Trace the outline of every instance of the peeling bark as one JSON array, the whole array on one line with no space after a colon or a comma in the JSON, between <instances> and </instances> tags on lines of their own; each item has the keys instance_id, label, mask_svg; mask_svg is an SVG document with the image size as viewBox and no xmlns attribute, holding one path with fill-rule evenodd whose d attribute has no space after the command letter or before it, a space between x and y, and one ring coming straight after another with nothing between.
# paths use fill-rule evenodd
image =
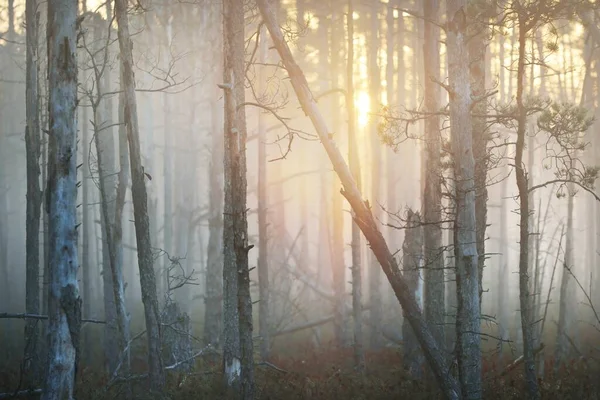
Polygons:
<instances>
[{"instance_id":1,"label":"peeling bark","mask_svg":"<svg viewBox=\"0 0 600 400\"><path fill-rule=\"evenodd\" d=\"M76 30L77 2L73 0L50 0L48 4L48 23L47 27L49 98L49 141L47 209L49 216L49 238L48 359L45 385L41 399L45 400L72 399L74 389L79 347L79 335L81 324L81 305L77 277L78 262L77 247L77 222L76 217L77 195L77 155L76 132L77 81L76 44Z\"/></svg>"}]
</instances>

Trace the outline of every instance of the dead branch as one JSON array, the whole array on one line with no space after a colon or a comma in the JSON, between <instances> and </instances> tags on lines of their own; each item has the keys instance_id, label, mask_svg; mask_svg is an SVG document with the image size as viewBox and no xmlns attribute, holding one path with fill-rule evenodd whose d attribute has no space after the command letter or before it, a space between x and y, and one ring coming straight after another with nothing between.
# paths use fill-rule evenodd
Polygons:
<instances>
[{"instance_id":1,"label":"dead branch","mask_svg":"<svg viewBox=\"0 0 600 400\"><path fill-rule=\"evenodd\" d=\"M47 320L49 316L43 315L34 314L20 313L0 313L0 319L30 319ZM104 324L107 322L93 319L82 319L81 322L90 323L100 324Z\"/></svg>"}]
</instances>

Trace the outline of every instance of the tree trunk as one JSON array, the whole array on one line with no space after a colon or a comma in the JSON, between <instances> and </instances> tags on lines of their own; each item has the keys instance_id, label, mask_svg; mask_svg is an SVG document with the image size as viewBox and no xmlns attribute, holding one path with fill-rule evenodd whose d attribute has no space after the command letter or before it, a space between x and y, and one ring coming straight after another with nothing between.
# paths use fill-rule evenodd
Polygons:
<instances>
[{"instance_id":1,"label":"tree trunk","mask_svg":"<svg viewBox=\"0 0 600 400\"><path fill-rule=\"evenodd\" d=\"M26 55L26 127L25 136L27 167L26 239L26 313L39 314L40 310L40 288L39 283L40 270L39 247L42 192L40 188L40 131L38 81L39 68L38 63L38 21L37 0L26 0L26 40L27 44ZM28 319L25 326L25 341L24 370L27 371L26 381L28 385L35 386L39 381L41 370L41 366L39 354L39 343L40 339L37 321Z\"/></svg>"},{"instance_id":2,"label":"tree trunk","mask_svg":"<svg viewBox=\"0 0 600 400\"><path fill-rule=\"evenodd\" d=\"M488 195L486 178L488 168L487 145L489 138L486 118L481 116L487 113L486 100L479 100L474 105L472 109L474 115L472 119L473 153L475 164L474 178L475 190L476 235L478 259L479 285L479 302L481 306L483 291L483 272L485 261L485 241L487 218L487 205ZM470 18L471 22L468 31L473 35L468 45L472 95L476 98L481 99L485 94L486 70L486 46L485 42L488 32L485 25L486 21L482 15L478 14Z\"/></svg>"},{"instance_id":3,"label":"tree trunk","mask_svg":"<svg viewBox=\"0 0 600 400\"><path fill-rule=\"evenodd\" d=\"M364 370L365 362L363 348L362 317L362 297L361 244L360 229L355 220L352 225L352 237L351 241L352 257L352 265L351 269L352 277L352 303L354 328L354 357L355 367L360 371ZM354 39L353 4L352 0L348 0L347 26L348 34L347 75L347 87L348 133L349 165L355 180L358 190L361 191L361 179L359 153L357 148L358 144L356 140L355 125L356 118L354 108L354 85L353 81L354 67ZM356 220L356 215L354 209L352 212L353 219Z\"/></svg>"},{"instance_id":4,"label":"tree trunk","mask_svg":"<svg viewBox=\"0 0 600 400\"><path fill-rule=\"evenodd\" d=\"M130 156L130 167L132 179L132 193L140 278L140 283L144 307L148 346L149 381L151 390L161 392L164 386L165 380L161 355L161 334L155 274L154 274L148 210L147 190L145 184L145 175L141 160L140 142L133 66L132 43L130 38L127 11L127 5L125 0L115 0L115 9L118 28L118 36L122 69L122 88L125 98L125 118L124 123L126 124Z\"/></svg>"},{"instance_id":5,"label":"tree trunk","mask_svg":"<svg viewBox=\"0 0 600 400\"><path fill-rule=\"evenodd\" d=\"M519 295L521 314L521 326L523 341L523 351L526 385L530 399L539 399L540 395L537 381L533 348L532 304L530 296L529 277L529 217L530 211L529 202L528 179L523 160L526 133L527 111L523 103L524 81L526 57L525 53L527 41L526 18L519 12L519 37L517 79L517 90L516 95L518 118L515 163L516 180L519 197L520 230L519 239Z\"/></svg>"},{"instance_id":6,"label":"tree trunk","mask_svg":"<svg viewBox=\"0 0 600 400\"><path fill-rule=\"evenodd\" d=\"M457 357L459 374L463 396L467 399L480 399L482 395L481 376L481 355L478 254L476 243L476 216L474 174L475 164L472 147L472 121L470 112L472 104L468 53L466 40L467 34L466 0L447 0L447 9L449 24L447 44L448 48L451 138L456 190L456 209L454 227L454 249L458 305L456 326L457 334Z\"/></svg>"},{"instance_id":7,"label":"tree trunk","mask_svg":"<svg viewBox=\"0 0 600 400\"><path fill-rule=\"evenodd\" d=\"M76 50L76 30L77 2L73 0L51 0L48 4L48 24L47 29L48 51L49 107L49 143L47 207L49 215L49 276L48 323L48 360L45 385L42 400L61 399L72 399L79 351L79 336L81 324L81 305L77 277L78 262L77 251L77 153L76 142L77 73Z\"/></svg>"},{"instance_id":8,"label":"tree trunk","mask_svg":"<svg viewBox=\"0 0 600 400\"><path fill-rule=\"evenodd\" d=\"M95 92L93 102L94 140L96 148L99 186L103 233L103 269L104 299L106 321L105 330L105 348L106 366L110 376L119 364L121 354L127 343L127 315L124 302L124 290L122 266L121 216L124 204L124 186L120 183L123 193L122 199L117 196L117 172L114 156L115 149L113 133L111 128L105 128L112 124L112 103L103 97L105 93L110 91L110 77L107 69L102 70L108 59L104 59L103 54L109 54L108 50L94 49L94 53L99 55L94 62L97 67L95 77ZM95 25L94 34L97 43L103 43L103 31L108 32L111 27L99 18ZM107 5L107 8L108 21L112 20L112 9Z\"/></svg>"},{"instance_id":9,"label":"tree trunk","mask_svg":"<svg viewBox=\"0 0 600 400\"><path fill-rule=\"evenodd\" d=\"M247 192L246 169L246 130L244 82L244 9L242 0L234 0L223 3L224 38L224 84L225 113L224 134L225 138L224 175L224 219L223 240L224 264L223 269L224 291L224 343L223 360L224 374L227 386L233 389L243 399L253 399L255 390L254 384L252 328L252 304L250 296L250 285L248 259L248 252L253 247L248 245L246 198Z\"/></svg>"},{"instance_id":10,"label":"tree trunk","mask_svg":"<svg viewBox=\"0 0 600 400\"><path fill-rule=\"evenodd\" d=\"M420 278L420 262L423 256L423 231L421 218L419 214L408 209L406 219L407 221L404 241L402 249L403 253L403 274L408 283L409 289L415 297L418 290ZM418 378L422 377L423 360L422 353L413 330L409 324L403 324L403 353L404 368L408 370L413 377Z\"/></svg>"},{"instance_id":11,"label":"tree trunk","mask_svg":"<svg viewBox=\"0 0 600 400\"><path fill-rule=\"evenodd\" d=\"M445 339L444 329L445 305L444 250L442 246L442 228L441 224L442 196L441 186L442 182L441 151L441 137L438 116L430 116L425 121L425 176L423 212L424 222L424 274L425 284L424 295L425 299L424 312L427 321L438 343L443 343ZM424 96L426 112L435 113L439 108L439 86L434 80L439 81L440 69L439 40L439 29L434 23L424 22ZM427 0L424 4L424 16L427 21L438 21L439 0Z\"/></svg>"},{"instance_id":12,"label":"tree trunk","mask_svg":"<svg viewBox=\"0 0 600 400\"><path fill-rule=\"evenodd\" d=\"M370 253L369 284L370 328L370 347L375 350L382 345L381 328L382 311L381 294L381 270L375 257ZM368 62L369 88L370 91L369 96L371 100L371 112L376 112L379 106L380 90L380 70L378 62L379 34L378 36L379 26L378 14L379 2L372 2L370 21L371 25L370 40L368 48L369 53ZM382 164L381 159L382 154L381 149L381 142L378 133L378 120L374 117L370 117L369 124L369 134L371 138L371 151L372 155L371 164L371 187L372 197L376 205L374 211L374 215L376 219L380 220L381 215L379 203L382 199L380 195L380 188Z\"/></svg>"},{"instance_id":13,"label":"tree trunk","mask_svg":"<svg viewBox=\"0 0 600 400\"><path fill-rule=\"evenodd\" d=\"M332 285L335 298L333 306L334 324L334 330L337 346L346 346L348 342L346 326L347 321L346 314L345 300L346 296L346 268L344 256L344 242L343 233L344 229L343 212L343 199L338 190L339 184L339 179L335 175L334 180L337 184L331 186L333 192L331 196L332 232L331 236L332 246L332 260L331 264L332 272ZM339 70L341 65L338 45L340 30L339 24L333 23L331 31L330 45L333 85L334 89L340 87L340 75ZM340 108L337 96L332 103L334 115L334 128L340 126ZM332 20L341 17L333 11ZM341 131L336 136L341 137Z\"/></svg>"},{"instance_id":14,"label":"tree trunk","mask_svg":"<svg viewBox=\"0 0 600 400\"><path fill-rule=\"evenodd\" d=\"M258 117L258 226L259 244L258 265L259 287L259 321L260 351L262 360L268 360L270 351L269 322L269 281L268 258L268 246L269 234L268 236L267 207L268 203L267 192L267 175L266 132L263 110L260 110ZM266 30L263 29L260 34L259 53L259 59L261 63L265 63L267 54L267 43ZM259 85L266 81L265 67L259 65ZM264 89L258 89L261 96Z\"/></svg>"},{"instance_id":15,"label":"tree trunk","mask_svg":"<svg viewBox=\"0 0 600 400\"><path fill-rule=\"evenodd\" d=\"M223 231L223 142L222 120L217 109L219 103L213 102L211 106L212 110L212 134L211 159L209 169L209 236L207 250L207 267L205 279L206 290L205 297L205 320L204 335L205 343L211 344L217 348L221 347L222 320L223 314L222 306L223 286L223 255L222 251Z\"/></svg>"},{"instance_id":16,"label":"tree trunk","mask_svg":"<svg viewBox=\"0 0 600 400\"><path fill-rule=\"evenodd\" d=\"M288 72L292 85L304 112L309 116L318 135L344 187L342 193L349 202L356 215L355 219L368 241L405 312L406 318L413 328L419 342L444 394L447 399L460 399L460 388L453 376L447 373L448 367L442 354L440 346L433 337L424 320L414 296L410 294L408 286L399 269L397 264L386 243L370 210L368 203L362 200L362 196L348 167L334 140L330 135L326 123L315 102L303 73L295 61L279 27L269 0L257 0L258 7L275 46Z\"/></svg>"}]
</instances>

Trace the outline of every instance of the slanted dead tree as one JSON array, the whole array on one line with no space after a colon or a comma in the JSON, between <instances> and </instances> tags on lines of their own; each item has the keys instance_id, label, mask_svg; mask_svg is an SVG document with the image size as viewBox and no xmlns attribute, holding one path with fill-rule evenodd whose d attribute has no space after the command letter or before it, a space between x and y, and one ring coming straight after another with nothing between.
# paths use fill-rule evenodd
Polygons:
<instances>
[{"instance_id":1,"label":"slanted dead tree","mask_svg":"<svg viewBox=\"0 0 600 400\"><path fill-rule=\"evenodd\" d=\"M132 179L132 194L134 213L141 290L144 307L148 346L149 385L152 390L159 392L164 388L165 378L161 353L161 333L155 273L154 273L148 210L148 198L145 182L146 176L142 165L140 143L133 65L132 44L129 31L129 24L127 12L127 4L125 0L115 0L115 10L118 29L118 37L121 63L122 87L124 94L125 118L124 122L127 128L127 133L130 156L130 167Z\"/></svg>"},{"instance_id":2,"label":"slanted dead tree","mask_svg":"<svg viewBox=\"0 0 600 400\"><path fill-rule=\"evenodd\" d=\"M276 49L289 75L294 90L304 112L309 116L318 135L343 185L342 193L347 199L355 213L354 219L367 239L404 310L406 320L411 324L431 368L445 397L449 399L459 399L461 395L460 388L455 378L448 373L448 366L443 356L440 344L436 341L426 323L414 296L410 292L406 281L403 277L396 261L389 249L376 221L371 212L369 202L363 201L361 192L357 188L354 178L328 129L323 116L320 111L308 86L305 76L294 59L289 47L284 39L281 29L277 23L272 3L267 0L257 0L261 15L274 43Z\"/></svg>"}]
</instances>

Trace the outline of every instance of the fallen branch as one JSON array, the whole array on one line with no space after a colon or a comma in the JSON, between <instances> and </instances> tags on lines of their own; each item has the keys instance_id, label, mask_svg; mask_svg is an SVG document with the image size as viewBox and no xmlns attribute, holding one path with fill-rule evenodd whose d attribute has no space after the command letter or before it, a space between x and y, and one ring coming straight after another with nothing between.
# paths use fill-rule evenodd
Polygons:
<instances>
[{"instance_id":1,"label":"fallen branch","mask_svg":"<svg viewBox=\"0 0 600 400\"><path fill-rule=\"evenodd\" d=\"M265 361L255 364L255 366L266 366L274 369L279 372L284 373L288 373L288 371L280 368L271 363L267 362L268 361Z\"/></svg>"},{"instance_id":2,"label":"fallen branch","mask_svg":"<svg viewBox=\"0 0 600 400\"><path fill-rule=\"evenodd\" d=\"M312 328L325 324L334 320L334 316L329 316L325 318L294 327L289 328L275 333L270 336L274 337L281 336L290 334L304 330Z\"/></svg>"},{"instance_id":3,"label":"fallen branch","mask_svg":"<svg viewBox=\"0 0 600 400\"><path fill-rule=\"evenodd\" d=\"M515 369L516 368L521 364L522 364L524 360L524 356L522 355L519 357L506 367L499 375L490 377L486 380L490 380L500 378L505 376ZM533 355L534 356L535 356L543 350L545 346L542 342L538 348L534 350Z\"/></svg>"},{"instance_id":4,"label":"fallen branch","mask_svg":"<svg viewBox=\"0 0 600 400\"><path fill-rule=\"evenodd\" d=\"M49 316L43 315L34 314L20 313L0 313L0 319L28 319L47 320ZM104 324L107 322L101 320L89 319L82 319L81 322L89 323Z\"/></svg>"},{"instance_id":5,"label":"fallen branch","mask_svg":"<svg viewBox=\"0 0 600 400\"><path fill-rule=\"evenodd\" d=\"M0 393L0 399L10 399L19 397L23 397L37 395L41 395L42 393L42 389L33 389L31 390L24 390L16 392L8 393Z\"/></svg>"},{"instance_id":6,"label":"fallen branch","mask_svg":"<svg viewBox=\"0 0 600 400\"><path fill-rule=\"evenodd\" d=\"M164 368L166 370L171 370L176 368L180 365L195 359L196 358L202 355L207 350L211 348L212 347L209 343L206 347L195 354L189 357L188 358L177 362Z\"/></svg>"}]
</instances>

